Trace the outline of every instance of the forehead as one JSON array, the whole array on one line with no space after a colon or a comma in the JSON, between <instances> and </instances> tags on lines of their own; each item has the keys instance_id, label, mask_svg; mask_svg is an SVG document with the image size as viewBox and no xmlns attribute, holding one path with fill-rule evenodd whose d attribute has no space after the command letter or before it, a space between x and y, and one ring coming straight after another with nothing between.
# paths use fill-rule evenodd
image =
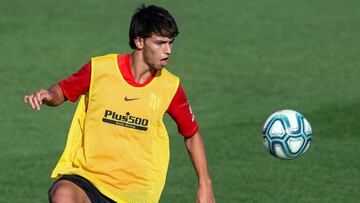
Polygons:
<instances>
[{"instance_id":1,"label":"forehead","mask_svg":"<svg viewBox=\"0 0 360 203\"><path fill-rule=\"evenodd\" d=\"M166 36L161 36L156 34L152 34L151 37L147 38L153 41L170 41L174 39L175 38L164 37Z\"/></svg>"}]
</instances>

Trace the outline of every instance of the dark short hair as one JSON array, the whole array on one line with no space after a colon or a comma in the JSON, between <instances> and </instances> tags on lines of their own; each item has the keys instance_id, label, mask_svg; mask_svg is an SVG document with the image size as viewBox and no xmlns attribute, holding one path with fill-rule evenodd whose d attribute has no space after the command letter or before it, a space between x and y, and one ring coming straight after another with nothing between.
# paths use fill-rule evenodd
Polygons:
<instances>
[{"instance_id":1,"label":"dark short hair","mask_svg":"<svg viewBox=\"0 0 360 203\"><path fill-rule=\"evenodd\" d=\"M154 5L146 6L143 4L135 10L135 12L131 20L129 32L129 44L131 48L135 49L136 47L135 42L134 44L134 39L138 37L143 38L149 38L153 34L165 37L173 38L177 36L179 32L178 31L177 25L175 20L166 9Z\"/></svg>"}]
</instances>

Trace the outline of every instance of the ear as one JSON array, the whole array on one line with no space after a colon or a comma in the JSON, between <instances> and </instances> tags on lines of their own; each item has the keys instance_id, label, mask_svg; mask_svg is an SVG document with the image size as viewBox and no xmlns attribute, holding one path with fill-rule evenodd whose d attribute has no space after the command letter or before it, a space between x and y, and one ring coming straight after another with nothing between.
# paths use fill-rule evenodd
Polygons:
<instances>
[{"instance_id":1,"label":"ear","mask_svg":"<svg viewBox=\"0 0 360 203\"><path fill-rule=\"evenodd\" d=\"M142 38L138 37L134 39L134 42L138 50L139 49L140 50L144 48L144 38Z\"/></svg>"}]
</instances>

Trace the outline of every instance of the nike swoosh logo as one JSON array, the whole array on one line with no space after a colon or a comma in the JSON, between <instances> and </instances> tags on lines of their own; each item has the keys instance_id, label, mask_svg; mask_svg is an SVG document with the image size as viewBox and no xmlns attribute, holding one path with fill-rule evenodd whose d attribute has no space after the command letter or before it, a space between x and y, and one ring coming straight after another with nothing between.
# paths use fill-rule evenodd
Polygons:
<instances>
[{"instance_id":1,"label":"nike swoosh logo","mask_svg":"<svg viewBox=\"0 0 360 203\"><path fill-rule=\"evenodd\" d=\"M123 99L126 101L132 101L140 99L138 98L128 98L127 96Z\"/></svg>"}]
</instances>

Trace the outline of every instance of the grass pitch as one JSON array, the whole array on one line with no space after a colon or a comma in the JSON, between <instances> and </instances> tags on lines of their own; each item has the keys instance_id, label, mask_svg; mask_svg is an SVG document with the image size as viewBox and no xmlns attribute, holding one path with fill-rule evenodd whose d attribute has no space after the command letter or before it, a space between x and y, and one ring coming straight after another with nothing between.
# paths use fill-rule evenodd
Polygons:
<instances>
[{"instance_id":1,"label":"grass pitch","mask_svg":"<svg viewBox=\"0 0 360 203\"><path fill-rule=\"evenodd\" d=\"M360 60L358 56L360 52L359 37L360 3L354 0L334 1L287 1L283 0L263 1L144 1L165 6L179 22L180 34L176 41L168 69L180 76L205 140L210 170L217 202L260 202L329 203L357 202L360 197L360 162L358 157L360 138L360 128L358 122L360 115ZM44 107L37 113L23 104L23 95L40 88L45 88L78 70L90 57L108 53L129 53L127 32L133 10L142 2L136 1L62 1L36 0L29 2L16 0L3 2L0 8L0 72L1 76L0 153L0 202L47 202L47 189L51 186L50 174L64 148L68 128L76 105L69 102L57 108ZM309 120L313 129L313 142L308 152L300 159L289 161L277 160L266 153L261 141L261 127L268 116L276 110L285 108L299 111ZM196 176L188 157L181 137L177 135L176 125L166 116L171 143L171 158L167 182L160 202L184 203L194 202L197 186Z\"/></svg>"}]
</instances>

